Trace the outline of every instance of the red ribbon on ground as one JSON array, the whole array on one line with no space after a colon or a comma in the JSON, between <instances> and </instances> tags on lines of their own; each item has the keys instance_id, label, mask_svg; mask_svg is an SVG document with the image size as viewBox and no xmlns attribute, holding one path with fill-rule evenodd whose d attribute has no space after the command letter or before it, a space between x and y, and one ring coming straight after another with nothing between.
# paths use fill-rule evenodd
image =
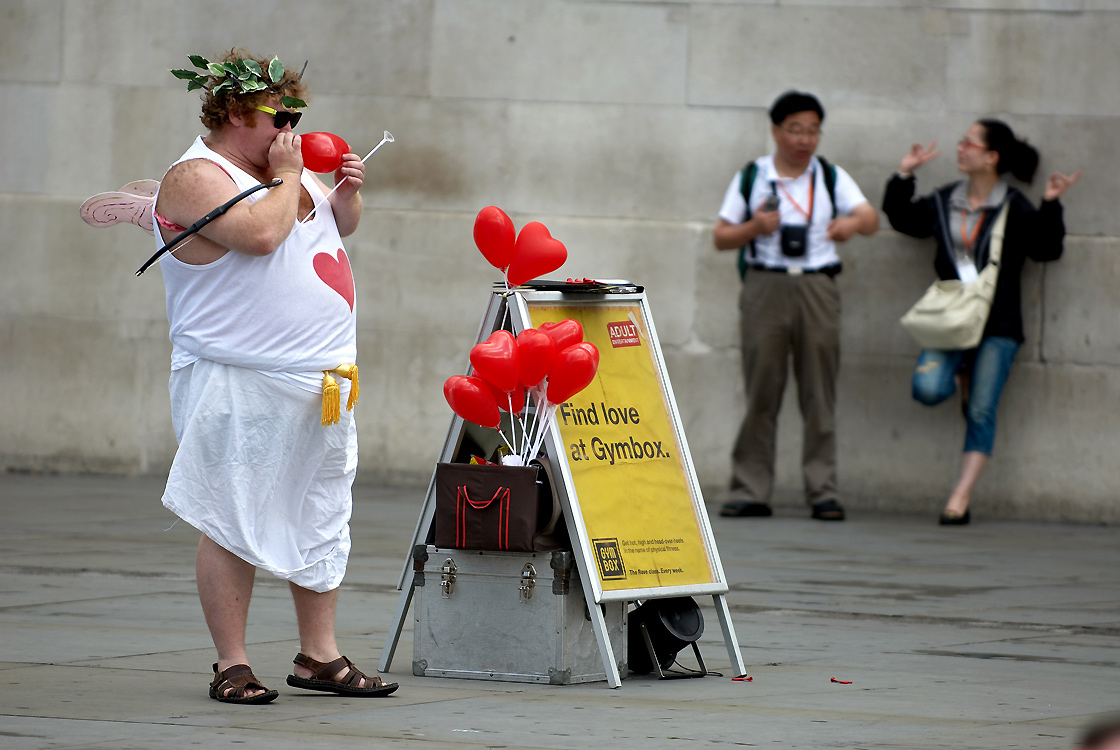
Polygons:
<instances>
[{"instance_id":1,"label":"red ribbon on ground","mask_svg":"<svg viewBox=\"0 0 1120 750\"><path fill-rule=\"evenodd\" d=\"M829 680L833 683L844 684L853 684L852 681L847 681L839 680L833 677Z\"/></svg>"}]
</instances>

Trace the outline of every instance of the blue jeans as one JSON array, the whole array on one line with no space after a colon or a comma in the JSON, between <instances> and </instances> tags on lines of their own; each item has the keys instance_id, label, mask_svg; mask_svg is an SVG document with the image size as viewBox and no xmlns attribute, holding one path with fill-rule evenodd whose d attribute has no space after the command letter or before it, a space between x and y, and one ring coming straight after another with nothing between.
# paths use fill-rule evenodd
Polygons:
<instances>
[{"instance_id":1,"label":"blue jeans","mask_svg":"<svg viewBox=\"0 0 1120 750\"><path fill-rule=\"evenodd\" d=\"M1020 345L1014 339L1003 337L989 337L983 339L977 348L970 350L923 350L919 356L912 378L913 398L923 404L931 406L941 403L956 392L955 375L962 370L970 375L970 381L966 414L967 427L964 451L976 451L991 455L995 437L996 414L1000 398L1012 364Z\"/></svg>"}]
</instances>

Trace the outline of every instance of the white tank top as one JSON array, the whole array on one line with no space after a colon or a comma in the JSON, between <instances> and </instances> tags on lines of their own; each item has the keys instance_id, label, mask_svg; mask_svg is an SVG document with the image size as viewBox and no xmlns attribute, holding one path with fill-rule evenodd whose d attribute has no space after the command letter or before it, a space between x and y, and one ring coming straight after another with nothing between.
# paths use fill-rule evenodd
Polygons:
<instances>
[{"instance_id":1,"label":"white tank top","mask_svg":"<svg viewBox=\"0 0 1120 750\"><path fill-rule=\"evenodd\" d=\"M329 204L324 204L306 224L297 222L284 242L271 255L260 257L231 251L209 265L187 265L168 253L161 260L172 346L172 371L190 365L199 358L252 369L314 391L321 390L322 372L356 360L355 285L350 265ZM231 176L240 192L261 183L257 179L207 147L200 136L177 162L201 158L217 163ZM300 181L316 204L325 196L306 169ZM243 200L254 203L267 193L263 189ZM156 232L157 248L165 243Z\"/></svg>"}]
</instances>

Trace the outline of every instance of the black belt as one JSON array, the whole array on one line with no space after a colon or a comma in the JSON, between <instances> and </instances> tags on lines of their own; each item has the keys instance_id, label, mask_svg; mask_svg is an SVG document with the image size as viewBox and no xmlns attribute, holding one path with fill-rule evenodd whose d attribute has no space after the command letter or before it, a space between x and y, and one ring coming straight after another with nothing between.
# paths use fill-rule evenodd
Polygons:
<instances>
[{"instance_id":1,"label":"black belt","mask_svg":"<svg viewBox=\"0 0 1120 750\"><path fill-rule=\"evenodd\" d=\"M751 264L747 267L751 270L786 274L791 275L814 274L823 274L831 278L842 272L842 263L836 263L819 268L809 269L798 267L772 267L759 264Z\"/></svg>"}]
</instances>

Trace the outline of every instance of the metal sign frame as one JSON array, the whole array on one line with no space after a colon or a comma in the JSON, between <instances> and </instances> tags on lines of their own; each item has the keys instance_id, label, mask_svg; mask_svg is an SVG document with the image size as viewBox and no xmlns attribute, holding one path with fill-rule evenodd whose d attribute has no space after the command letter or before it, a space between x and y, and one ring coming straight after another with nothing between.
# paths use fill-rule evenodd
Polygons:
<instances>
[{"instance_id":1,"label":"metal sign frame","mask_svg":"<svg viewBox=\"0 0 1120 750\"><path fill-rule=\"evenodd\" d=\"M711 583L604 591L592 546L581 511L567 454L554 415L542 449L552 462L556 484L583 589L609 687L620 688L621 680L614 659L601 602L627 601L707 594L712 595L727 650L736 676L746 672L725 597L728 588L664 361L644 292L620 293L575 293L521 289L514 291L492 293L475 342L483 342L495 331L510 325L514 334L533 326L530 313L532 305L581 307L635 302L641 313L642 325L649 339L649 347L666 406L666 414L677 441L681 461L713 579ZM411 550L429 540L435 514L435 477L433 473L398 583L401 592L379 665L379 671L388 672L414 593ZM457 415L452 418L438 461L447 463L453 459L461 443L466 425Z\"/></svg>"}]
</instances>

